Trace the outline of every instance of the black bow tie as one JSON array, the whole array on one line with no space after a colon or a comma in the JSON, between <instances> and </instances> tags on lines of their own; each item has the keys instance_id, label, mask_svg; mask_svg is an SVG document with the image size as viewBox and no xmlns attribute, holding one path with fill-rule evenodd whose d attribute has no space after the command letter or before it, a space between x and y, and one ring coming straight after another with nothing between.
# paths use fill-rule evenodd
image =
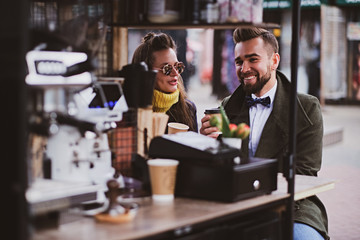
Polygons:
<instances>
[{"instance_id":1,"label":"black bow tie","mask_svg":"<svg viewBox=\"0 0 360 240\"><path fill-rule=\"evenodd\" d=\"M268 96L264 98L258 98L254 99L250 96L246 96L246 102L249 108L259 103L266 107L270 107L270 103L271 101L269 96Z\"/></svg>"}]
</instances>

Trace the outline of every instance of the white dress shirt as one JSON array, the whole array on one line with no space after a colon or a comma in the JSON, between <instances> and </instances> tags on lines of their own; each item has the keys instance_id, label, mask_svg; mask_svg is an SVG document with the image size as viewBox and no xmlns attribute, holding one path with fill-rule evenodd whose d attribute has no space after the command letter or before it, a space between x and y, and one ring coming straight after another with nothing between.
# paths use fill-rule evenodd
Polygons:
<instances>
[{"instance_id":1,"label":"white dress shirt","mask_svg":"<svg viewBox=\"0 0 360 240\"><path fill-rule=\"evenodd\" d=\"M249 146L249 156L252 157L254 156L257 149L260 138L265 124L268 118L272 111L273 107L273 103L277 87L277 82L275 82L275 85L266 93L260 98L264 98L268 96L269 96L271 101L270 103L270 107L263 106L262 104L256 104L249 108L250 125ZM250 96L255 99L258 98L253 94Z\"/></svg>"}]
</instances>

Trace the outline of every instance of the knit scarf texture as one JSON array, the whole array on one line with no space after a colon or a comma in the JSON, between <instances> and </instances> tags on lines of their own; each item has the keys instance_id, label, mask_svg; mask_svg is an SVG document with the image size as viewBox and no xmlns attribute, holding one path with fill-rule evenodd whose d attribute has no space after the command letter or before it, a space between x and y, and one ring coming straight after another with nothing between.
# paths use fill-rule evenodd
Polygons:
<instances>
[{"instance_id":1,"label":"knit scarf texture","mask_svg":"<svg viewBox=\"0 0 360 240\"><path fill-rule=\"evenodd\" d=\"M167 112L171 107L171 106L179 101L179 92L178 88L175 92L169 94L165 93L162 92L155 89L154 90L152 102L154 112Z\"/></svg>"}]
</instances>

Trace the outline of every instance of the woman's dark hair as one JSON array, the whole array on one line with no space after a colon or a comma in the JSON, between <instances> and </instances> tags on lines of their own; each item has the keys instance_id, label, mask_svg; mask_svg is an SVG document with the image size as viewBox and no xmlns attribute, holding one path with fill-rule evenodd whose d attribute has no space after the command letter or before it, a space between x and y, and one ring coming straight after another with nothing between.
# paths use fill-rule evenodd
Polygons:
<instances>
[{"instance_id":1,"label":"woman's dark hair","mask_svg":"<svg viewBox=\"0 0 360 240\"><path fill-rule=\"evenodd\" d=\"M176 52L176 45L173 39L168 35L164 33L154 34L156 33L150 32L144 37L143 38L141 44L137 47L135 51L132 59L132 63L138 63L142 61L143 61L148 65L149 69L152 69L154 61L155 61L153 53L157 51L159 51L171 48L172 49Z\"/></svg>"},{"instance_id":2,"label":"woman's dark hair","mask_svg":"<svg viewBox=\"0 0 360 240\"><path fill-rule=\"evenodd\" d=\"M149 69L152 69L154 61L155 61L153 53L159 51L167 49L173 49L176 53L176 45L172 37L164 33L158 33L150 32L144 36L140 45L136 49L133 56L132 60L132 64L143 62L147 64ZM186 94L183 81L179 75L178 88L180 93L179 96L179 101L170 108L167 113L168 115L173 117L176 121L189 125L190 130L196 131L192 118L192 113L189 108L186 102L187 95Z\"/></svg>"}]
</instances>

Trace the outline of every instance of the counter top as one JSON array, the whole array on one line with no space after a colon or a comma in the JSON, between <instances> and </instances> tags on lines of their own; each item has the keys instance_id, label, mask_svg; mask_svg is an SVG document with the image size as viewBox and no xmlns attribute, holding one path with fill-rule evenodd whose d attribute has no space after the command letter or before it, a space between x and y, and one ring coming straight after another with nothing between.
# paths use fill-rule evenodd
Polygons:
<instances>
[{"instance_id":1,"label":"counter top","mask_svg":"<svg viewBox=\"0 0 360 240\"><path fill-rule=\"evenodd\" d=\"M34 234L34 239L38 240L61 239L84 239L88 240L95 239L117 240L126 239L136 239L172 230L191 228L191 225L199 223L231 214L244 212L264 206L284 202L289 195L287 192L287 182L279 173L278 178L278 189L270 194L239 201L234 203L226 203L209 201L186 198L175 198L174 202L167 204L161 204L153 202L150 197L139 199L134 199L140 206L136 216L132 222L126 223L113 224L97 222L91 217L83 217L76 221L61 225L56 229L43 230ZM334 188L335 181L316 177L296 175L295 182L295 198L296 200L310 196Z\"/></svg>"}]
</instances>

